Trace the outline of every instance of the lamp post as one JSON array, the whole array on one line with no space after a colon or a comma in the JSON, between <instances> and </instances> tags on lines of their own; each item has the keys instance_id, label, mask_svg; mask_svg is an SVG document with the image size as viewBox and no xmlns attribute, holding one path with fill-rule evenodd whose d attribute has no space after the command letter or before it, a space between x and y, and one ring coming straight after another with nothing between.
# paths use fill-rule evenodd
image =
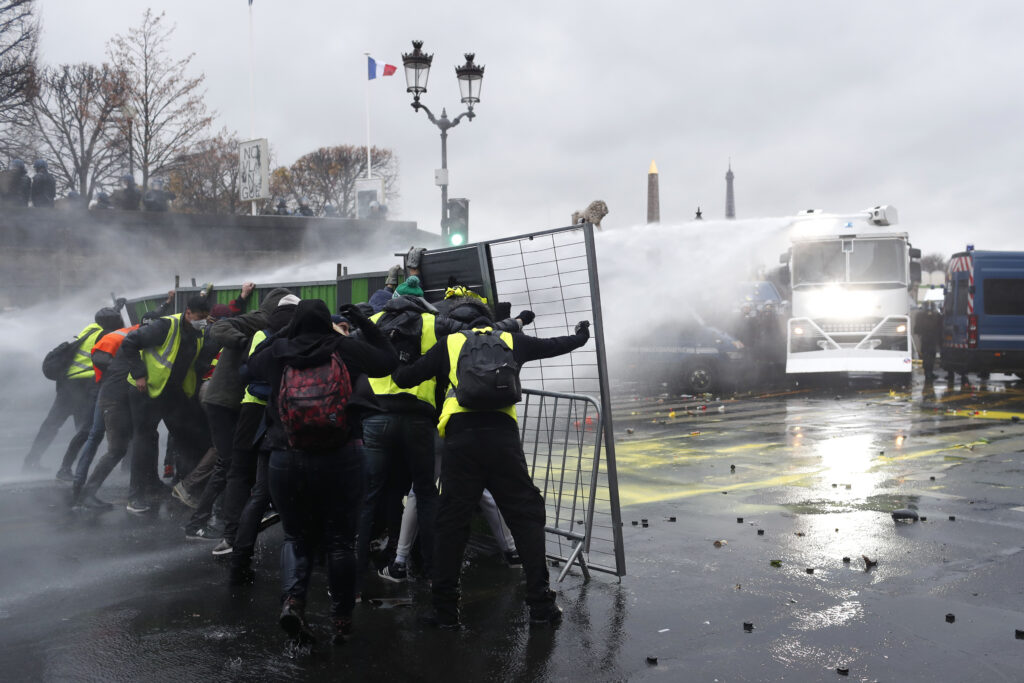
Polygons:
<instances>
[{"instance_id":1,"label":"lamp post","mask_svg":"<svg viewBox=\"0 0 1024 683\"><path fill-rule=\"evenodd\" d=\"M417 111L424 110L430 121L440 129L441 143L441 169L436 175L436 182L441 188L441 224L442 238L446 241L450 239L449 228L447 157L447 143L448 130L458 125L464 117L471 121L475 116L474 107L480 100L480 91L485 67L474 63L475 53L465 53L466 63L455 68L456 74L459 84L462 103L468 108L454 119L449 119L444 107L439 118L435 117L428 107L420 102L420 95L427 93L427 84L433 56L422 51L423 42L413 40L413 53L402 54L408 92L413 94L413 101L410 105Z\"/></svg>"}]
</instances>

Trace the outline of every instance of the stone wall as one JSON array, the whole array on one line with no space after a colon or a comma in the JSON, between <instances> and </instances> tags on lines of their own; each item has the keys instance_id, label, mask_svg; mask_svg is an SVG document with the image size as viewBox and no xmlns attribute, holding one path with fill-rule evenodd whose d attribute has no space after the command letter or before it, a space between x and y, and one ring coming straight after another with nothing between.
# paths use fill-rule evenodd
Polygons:
<instances>
[{"instance_id":1,"label":"stone wall","mask_svg":"<svg viewBox=\"0 0 1024 683\"><path fill-rule=\"evenodd\" d=\"M56 300L84 289L97 289L130 296L140 290L169 289L178 274L186 285L191 277L205 282L220 277L244 277L251 273L307 263L319 263L330 260L345 264L353 272L362 272L359 261L362 254L386 258L415 246L430 248L440 246L440 235L418 230L415 222L383 221L287 216L235 216L137 212L4 208L0 208L0 310L13 307L22 308L50 300ZM333 272L302 279L321 279L334 276Z\"/></svg>"}]
</instances>

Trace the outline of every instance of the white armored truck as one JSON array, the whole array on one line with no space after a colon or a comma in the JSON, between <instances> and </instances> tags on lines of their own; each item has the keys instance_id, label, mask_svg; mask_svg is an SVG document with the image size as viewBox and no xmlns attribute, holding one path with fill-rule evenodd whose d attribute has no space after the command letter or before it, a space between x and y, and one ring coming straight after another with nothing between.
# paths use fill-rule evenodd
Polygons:
<instances>
[{"instance_id":1,"label":"white armored truck","mask_svg":"<svg viewBox=\"0 0 1024 683\"><path fill-rule=\"evenodd\" d=\"M846 215L828 214L815 210L800 212L790 226L791 248L779 258L788 267L791 287L791 316L787 325L786 374L857 372L896 373L895 380L908 380L912 370L911 291L920 281L920 250L911 247L907 234L896 230L897 212L893 206L879 206L854 214Z\"/></svg>"}]
</instances>

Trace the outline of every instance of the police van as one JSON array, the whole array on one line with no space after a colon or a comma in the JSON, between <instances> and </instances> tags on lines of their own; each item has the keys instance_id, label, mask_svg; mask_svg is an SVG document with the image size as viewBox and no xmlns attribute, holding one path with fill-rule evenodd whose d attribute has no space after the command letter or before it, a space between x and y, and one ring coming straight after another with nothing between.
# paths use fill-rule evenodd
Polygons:
<instances>
[{"instance_id":1,"label":"police van","mask_svg":"<svg viewBox=\"0 0 1024 683\"><path fill-rule=\"evenodd\" d=\"M977 251L969 244L966 251L953 255L947 268L943 323L942 364L945 369L958 373L979 372L1013 373L1024 377L1024 252Z\"/></svg>"}]
</instances>

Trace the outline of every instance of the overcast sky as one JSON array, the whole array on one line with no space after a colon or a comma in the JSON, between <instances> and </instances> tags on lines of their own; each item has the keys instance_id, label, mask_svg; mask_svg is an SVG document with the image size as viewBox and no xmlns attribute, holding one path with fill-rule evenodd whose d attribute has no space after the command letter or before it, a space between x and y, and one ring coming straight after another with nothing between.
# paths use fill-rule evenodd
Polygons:
<instances>
[{"instance_id":1,"label":"overcast sky","mask_svg":"<svg viewBox=\"0 0 1024 683\"><path fill-rule=\"evenodd\" d=\"M453 116L462 111L454 68L470 50L486 68L478 117L449 131L450 196L470 198L470 239L478 240L566 225L572 212L599 198L608 202L605 229L627 230L645 221L647 173L652 158L660 170L662 222L688 222L699 204L710 219L724 216L724 175L730 157L735 175L737 215L742 218L785 216L807 207L847 213L876 204L894 204L916 247L949 254L971 241L981 248L1023 249L1024 91L1021 87L1024 2L999 2L758 0L705 3L667 2L389 2L355 3L320 0L255 0L256 137L268 137L280 165L320 146L365 143L366 52L399 68L397 75L370 82L372 143L393 149L400 161L400 198L392 203L392 217L417 221L423 229L438 230L441 191L433 184L433 169L440 166L440 136L424 115L411 109L401 69L401 55L418 38L435 57L425 101L439 116L442 106ZM244 0L152 0L149 5L178 25L171 48L181 56L194 51L193 70L206 75L208 106L217 112L216 124L249 137L248 5ZM44 28L42 55L47 63L103 61L107 39L138 24L146 3L135 0L39 0Z\"/></svg>"}]
</instances>

